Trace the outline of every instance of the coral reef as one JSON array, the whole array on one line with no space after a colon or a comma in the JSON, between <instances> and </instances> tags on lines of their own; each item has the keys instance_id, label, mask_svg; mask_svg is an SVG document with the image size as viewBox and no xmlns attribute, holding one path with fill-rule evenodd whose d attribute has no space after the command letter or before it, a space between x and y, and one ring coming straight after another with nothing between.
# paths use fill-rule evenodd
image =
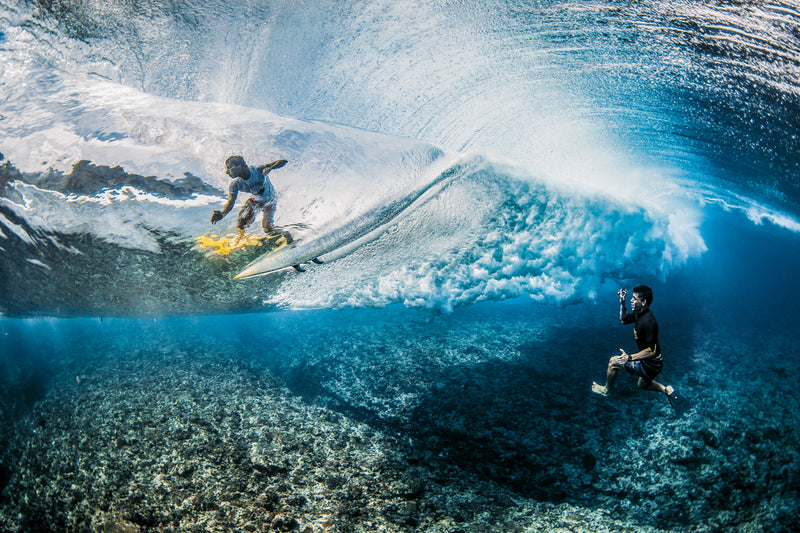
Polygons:
<instances>
[{"instance_id":1,"label":"coral reef","mask_svg":"<svg viewBox=\"0 0 800 533\"><path fill-rule=\"evenodd\" d=\"M3 416L4 450L0 456L0 529L5 531L791 531L800 510L800 455L793 443L798 442L797 403L789 384L797 382L796 368L780 360L787 347L778 339L764 345L765 356L756 364L720 334L682 356L676 350L665 378L692 397L697 405L686 416L677 419L661 396L637 390L632 380L623 379L609 399L590 394L588 384L602 372L608 329L588 322L585 339L566 340L551 309L546 320L474 309L455 317L396 309L273 314L199 319L77 321L74 338L59 333L61 348L51 355L46 390L26 410L16 406L14 416ZM719 369L702 364L712 349L723 348L741 364ZM597 351L599 356L570 368L575 349ZM263 343L253 343L255 331L271 331ZM690 337L673 336L673 344L688 343ZM7 397L1 404L3 415L11 414ZM762 372L762 381L745 378Z\"/></svg>"}]
</instances>

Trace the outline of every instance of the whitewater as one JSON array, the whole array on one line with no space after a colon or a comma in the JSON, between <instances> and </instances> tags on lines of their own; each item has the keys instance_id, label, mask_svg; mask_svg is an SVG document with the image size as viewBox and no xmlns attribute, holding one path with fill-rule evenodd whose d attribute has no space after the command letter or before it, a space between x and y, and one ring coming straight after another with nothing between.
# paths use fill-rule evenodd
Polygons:
<instances>
[{"instance_id":1,"label":"whitewater","mask_svg":"<svg viewBox=\"0 0 800 533\"><path fill-rule=\"evenodd\" d=\"M321 22L319 9L250 6L240 12L213 5L192 25L169 4L138 12L122 4L77 7L64 21L38 10L26 21L24 9L11 10L5 32L3 154L15 172L68 174L75 163L85 161L168 182L194 175L201 184L190 198L169 198L127 183L97 183L87 191L39 187L36 180L7 175L3 205L12 237L29 244L32 230L50 235L32 252L12 253L19 260L46 270L54 263L70 265L75 254L97 255L51 234L86 234L110 246L149 252L144 269L159 270L159 235L186 242L210 229L208 215L224 196L227 177L221 171L225 156L240 152L249 162L277 156L291 160L278 185L281 200L276 223L296 229L305 240L355 224L371 230L365 217L440 179L443 173L456 173L444 189L343 265L334 264L297 284L293 279L248 288L254 294L267 292L265 307L335 307L401 303L442 309L483 300L532 295L536 300L562 301L592 299L603 280L663 276L706 251L700 230L703 206L711 203L796 230L799 224L785 205L747 196L749 179L737 178L733 188L719 187L719 172L704 174L703 153L680 154L664 165L662 139L637 138L633 146L623 143L649 116L613 107L582 113L596 100L618 98L609 88L584 87L584 96L575 89L589 81L611 83L624 72L601 73L615 65L601 55L588 73L578 71L598 52L588 45L584 57L553 42L544 48L530 41L549 36L541 21L528 20L523 7L506 6L492 23L464 5L420 8L373 6L381 23L375 27L340 14L340 37L329 42L330 24ZM172 293L143 307L86 302L72 306L61 281L49 288L52 313L134 314L211 312L243 309L241 293L221 307L200 300L183 303ZM242 52L243 41L272 42L303 13L297 33L313 27L320 35L305 44L309 61L292 68L280 63L285 45ZM431 67L428 55L436 35L425 31L438 16L468 17L436 50L441 55ZM389 25L401 12L417 23L420 39L405 39L396 54L385 52L402 39ZM643 55L641 69L678 70L680 59ZM567 5L564 32L580 32L577 24L592 11ZM206 35L211 28L232 28L249 37L221 44ZM184 287L197 281L182 279L181 271L196 271L205 257L188 254L188 262L171 275ZM305 79L331 54L336 67L312 81ZM284 91L304 87L309 100L293 107ZM244 17L250 8L273 23L253 29ZM86 266L75 266L66 283L83 287ZM567 70L554 76L552 56L567 54ZM343 71L371 81L355 87L342 81ZM637 23L622 17L619 38L637 30ZM371 41L377 62L364 60L363 41ZM513 17L505 39L478 38L499 31ZM17 309L8 301L6 313L36 313L36 305ZM165 56L173 40L181 44L182 53ZM10 282L8 294L30 290ZM130 48L117 45L124 37L138 41ZM783 183L763 196L785 194ZM648 55L676 53L653 46ZM125 24L102 24L114 15ZM240 264L221 273L231 278ZM470 78L479 88L462 87ZM631 235L616 230L623 223ZM430 103L419 108L424 94Z\"/></svg>"},{"instance_id":2,"label":"whitewater","mask_svg":"<svg viewBox=\"0 0 800 533\"><path fill-rule=\"evenodd\" d=\"M0 526L11 531L205 529L345 531L574 530L583 531L790 530L798 515L797 433L796 364L791 347L798 325L800 243L800 11L790 2L668 2L448 1L180 2L0 0L0 341L4 389L0 468ZM199 247L197 236L233 234L242 199L216 226L209 219L225 202L229 181L223 161L235 153L253 166L284 158L288 165L269 173L278 195L275 224L298 240L293 257L323 259L300 273L287 268L266 244L218 257ZM692 399L691 413L676 419L665 400L621 376L618 397L593 398L588 385L603 378L608 357L632 346L632 331L617 324L617 289L643 283L653 287L665 356L664 379ZM629 449L626 459L607 458L610 449Z\"/></svg>"}]
</instances>

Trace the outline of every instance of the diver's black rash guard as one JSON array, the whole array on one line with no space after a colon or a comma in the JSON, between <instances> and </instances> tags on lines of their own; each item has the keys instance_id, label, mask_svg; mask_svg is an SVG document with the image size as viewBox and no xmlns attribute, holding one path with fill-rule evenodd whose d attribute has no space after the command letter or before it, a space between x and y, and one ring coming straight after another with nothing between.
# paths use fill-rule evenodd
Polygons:
<instances>
[{"instance_id":1,"label":"diver's black rash guard","mask_svg":"<svg viewBox=\"0 0 800 533\"><path fill-rule=\"evenodd\" d=\"M634 334L639 352L649 347L658 359L661 355L661 349L658 337L659 328L655 317L648 307L642 311L637 313L630 313L626 312L621 318L622 324L628 324L635 323L634 328Z\"/></svg>"}]
</instances>

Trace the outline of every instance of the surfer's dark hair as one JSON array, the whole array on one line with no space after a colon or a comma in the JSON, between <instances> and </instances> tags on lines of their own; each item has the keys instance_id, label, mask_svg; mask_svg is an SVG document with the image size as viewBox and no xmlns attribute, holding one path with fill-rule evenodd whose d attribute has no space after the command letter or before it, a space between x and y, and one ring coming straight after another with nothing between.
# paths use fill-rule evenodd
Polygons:
<instances>
[{"instance_id":1,"label":"surfer's dark hair","mask_svg":"<svg viewBox=\"0 0 800 533\"><path fill-rule=\"evenodd\" d=\"M653 294L652 290L649 286L643 285L639 285L633 289L633 292L639 294L643 297L646 302L648 306L652 304L653 298Z\"/></svg>"},{"instance_id":2,"label":"surfer's dark hair","mask_svg":"<svg viewBox=\"0 0 800 533\"><path fill-rule=\"evenodd\" d=\"M246 166L246 164L242 156L238 155L232 155L226 159L225 164L226 168L230 168L233 164L238 164L241 166Z\"/></svg>"}]
</instances>

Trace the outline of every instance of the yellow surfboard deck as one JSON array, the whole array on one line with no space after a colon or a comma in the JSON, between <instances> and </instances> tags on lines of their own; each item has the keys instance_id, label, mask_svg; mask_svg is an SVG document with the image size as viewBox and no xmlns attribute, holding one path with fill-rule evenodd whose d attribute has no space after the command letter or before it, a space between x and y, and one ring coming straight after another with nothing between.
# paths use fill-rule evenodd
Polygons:
<instances>
[{"instance_id":1,"label":"yellow surfboard deck","mask_svg":"<svg viewBox=\"0 0 800 533\"><path fill-rule=\"evenodd\" d=\"M268 243L272 244L279 248L286 246L286 240L282 235L276 239L271 239L264 235L250 234L245 234L241 236L237 233L231 233L223 236L207 233L197 237L195 239L200 249L207 253L215 255L226 256L237 250L243 250L250 247L262 246Z\"/></svg>"}]
</instances>

